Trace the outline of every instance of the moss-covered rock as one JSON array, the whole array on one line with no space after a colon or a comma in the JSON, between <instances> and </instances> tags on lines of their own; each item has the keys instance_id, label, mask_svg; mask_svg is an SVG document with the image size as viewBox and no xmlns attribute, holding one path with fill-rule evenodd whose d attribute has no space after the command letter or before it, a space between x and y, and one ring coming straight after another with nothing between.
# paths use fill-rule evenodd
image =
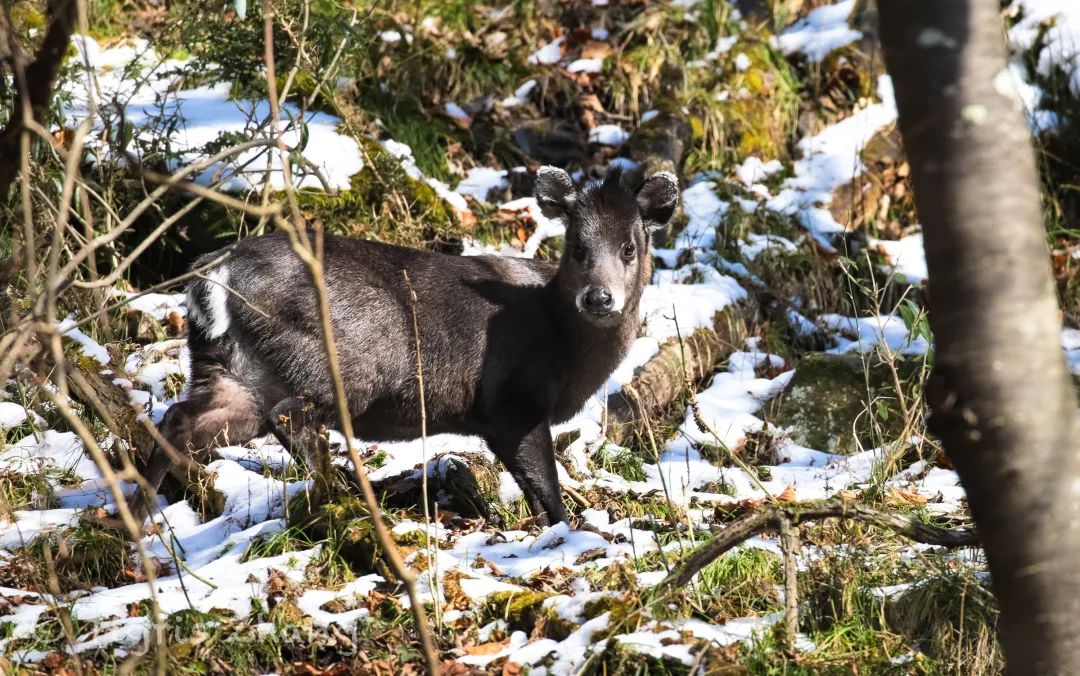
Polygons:
<instances>
[{"instance_id":1,"label":"moss-covered rock","mask_svg":"<svg viewBox=\"0 0 1080 676\"><path fill-rule=\"evenodd\" d=\"M812 353L802 357L788 390L772 401L769 419L778 425L792 428L793 440L798 444L826 452L848 454L892 440L901 433L905 425L892 372L888 364L877 358L864 359L859 355L836 355L821 353ZM916 360L896 361L904 396L911 400L921 365Z\"/></svg>"},{"instance_id":2,"label":"moss-covered rock","mask_svg":"<svg viewBox=\"0 0 1080 676\"><path fill-rule=\"evenodd\" d=\"M289 502L289 520L302 529L314 542L323 540L350 565L355 573L364 574L376 571L385 576L392 573L381 564L383 552L378 540L370 513L361 498L350 496L322 504L310 504L305 495L301 494Z\"/></svg>"},{"instance_id":3,"label":"moss-covered rock","mask_svg":"<svg viewBox=\"0 0 1080 676\"><path fill-rule=\"evenodd\" d=\"M533 591L512 591L508 592L498 592L489 596L484 603L485 615L493 620L500 619L506 622L510 630L531 633L539 621L545 617L544 601L554 595L550 593Z\"/></svg>"},{"instance_id":4,"label":"moss-covered rock","mask_svg":"<svg viewBox=\"0 0 1080 676\"><path fill-rule=\"evenodd\" d=\"M522 591L518 592L501 592L488 597L485 606L489 618L505 620L510 630L520 630L534 635L562 641L579 628L578 622L561 616L555 607L551 607L546 601L557 596L546 592ZM636 605L630 596L602 596L586 603L583 614L585 622L610 612L609 633L615 630L630 631L637 627L637 623L630 624Z\"/></svg>"},{"instance_id":5,"label":"moss-covered rock","mask_svg":"<svg viewBox=\"0 0 1080 676\"><path fill-rule=\"evenodd\" d=\"M626 152L632 160L645 167L647 173L666 171L676 173L680 171L693 133L692 121L673 106L666 106L656 115L636 128L626 143Z\"/></svg>"},{"instance_id":6,"label":"moss-covered rock","mask_svg":"<svg viewBox=\"0 0 1080 676\"><path fill-rule=\"evenodd\" d=\"M584 615L587 619L593 619L605 613L609 613L609 630L621 633L635 631L641 622L642 617L640 613L637 599L630 593L623 596L601 596L585 604Z\"/></svg>"},{"instance_id":7,"label":"moss-covered rock","mask_svg":"<svg viewBox=\"0 0 1080 676\"><path fill-rule=\"evenodd\" d=\"M307 221L322 223L328 232L424 248L459 239L466 231L461 215L427 183L409 176L400 161L373 139L362 137L357 139L364 156L364 167L350 178L350 187L335 194L314 190L298 191L297 198L300 209Z\"/></svg>"}]
</instances>

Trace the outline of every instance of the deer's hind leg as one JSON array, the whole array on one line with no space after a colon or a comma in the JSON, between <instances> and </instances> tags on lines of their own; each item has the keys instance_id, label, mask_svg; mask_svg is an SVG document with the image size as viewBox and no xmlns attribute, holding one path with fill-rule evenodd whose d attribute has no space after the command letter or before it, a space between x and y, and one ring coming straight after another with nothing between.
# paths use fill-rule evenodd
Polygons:
<instances>
[{"instance_id":1,"label":"deer's hind leg","mask_svg":"<svg viewBox=\"0 0 1080 676\"><path fill-rule=\"evenodd\" d=\"M167 412L159 428L165 439L181 452L187 452L195 459L202 461L208 459L210 449L216 446L243 444L258 435L265 427L255 395L244 385L228 375L222 374L209 379L206 383L192 388L187 399L172 406Z\"/></svg>"},{"instance_id":2,"label":"deer's hind leg","mask_svg":"<svg viewBox=\"0 0 1080 676\"><path fill-rule=\"evenodd\" d=\"M198 477L202 465L209 461L213 447L234 444L243 444L263 432L265 425L254 394L240 382L226 373L216 373L192 387L187 399L171 406L157 429L169 445L191 462L180 462L164 449L157 447L142 473L150 490L136 505L136 517L141 520L150 510L156 494L167 474L171 472L185 484Z\"/></svg>"}]
</instances>

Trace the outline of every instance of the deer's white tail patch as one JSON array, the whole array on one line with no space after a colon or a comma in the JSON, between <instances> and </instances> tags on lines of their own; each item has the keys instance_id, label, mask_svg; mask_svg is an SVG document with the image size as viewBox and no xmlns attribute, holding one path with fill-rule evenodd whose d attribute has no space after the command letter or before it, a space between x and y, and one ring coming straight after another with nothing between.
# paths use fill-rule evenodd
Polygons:
<instances>
[{"instance_id":1,"label":"deer's white tail patch","mask_svg":"<svg viewBox=\"0 0 1080 676\"><path fill-rule=\"evenodd\" d=\"M209 339L215 339L225 334L229 329L231 318L227 303L228 295L229 272L227 267L223 265L207 273L198 283L189 286L187 306L191 321L203 329Z\"/></svg>"}]
</instances>

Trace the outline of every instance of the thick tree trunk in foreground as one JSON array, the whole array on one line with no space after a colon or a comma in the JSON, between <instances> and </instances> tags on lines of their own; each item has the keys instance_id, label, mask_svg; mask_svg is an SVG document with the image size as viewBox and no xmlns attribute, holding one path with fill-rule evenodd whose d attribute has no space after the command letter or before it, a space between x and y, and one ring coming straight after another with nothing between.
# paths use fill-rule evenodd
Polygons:
<instances>
[{"instance_id":1,"label":"thick tree trunk in foreground","mask_svg":"<svg viewBox=\"0 0 1080 676\"><path fill-rule=\"evenodd\" d=\"M931 323L936 339L935 370L927 389L932 431L940 436L961 477L986 550L1001 611L1000 630L1010 673L1080 673L1080 486L1080 419L1061 350L1058 306L1049 264L1033 151L1022 111L1007 93L1006 53L997 0L880 0L881 30L887 66L894 80L904 143L911 163L917 206L923 223L930 282Z\"/></svg>"}]
</instances>

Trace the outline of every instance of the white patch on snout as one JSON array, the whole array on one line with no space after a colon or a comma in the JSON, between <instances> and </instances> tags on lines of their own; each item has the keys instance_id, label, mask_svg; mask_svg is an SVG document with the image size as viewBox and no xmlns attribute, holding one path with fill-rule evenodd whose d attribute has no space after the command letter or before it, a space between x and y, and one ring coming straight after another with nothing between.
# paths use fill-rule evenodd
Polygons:
<instances>
[{"instance_id":1,"label":"white patch on snout","mask_svg":"<svg viewBox=\"0 0 1080 676\"><path fill-rule=\"evenodd\" d=\"M619 290L611 293L613 301L613 306L611 312L616 313L621 313L625 306L626 296L624 291Z\"/></svg>"},{"instance_id":2,"label":"white patch on snout","mask_svg":"<svg viewBox=\"0 0 1080 676\"><path fill-rule=\"evenodd\" d=\"M223 265L206 274L207 293L202 324L211 339L219 337L228 331L230 324L230 314L227 306L229 274L227 267Z\"/></svg>"},{"instance_id":3,"label":"white patch on snout","mask_svg":"<svg viewBox=\"0 0 1080 676\"><path fill-rule=\"evenodd\" d=\"M580 291L577 295L575 299L575 303L577 308L579 312L585 311L585 306L584 299L588 290L587 288Z\"/></svg>"}]
</instances>

